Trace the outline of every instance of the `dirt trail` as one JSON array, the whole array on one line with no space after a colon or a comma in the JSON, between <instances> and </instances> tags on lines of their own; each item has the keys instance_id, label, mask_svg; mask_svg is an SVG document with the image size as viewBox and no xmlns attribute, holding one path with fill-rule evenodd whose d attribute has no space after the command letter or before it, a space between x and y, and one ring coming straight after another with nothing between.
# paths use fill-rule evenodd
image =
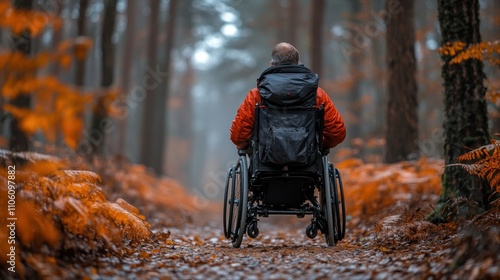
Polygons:
<instances>
[{"instance_id":1,"label":"dirt trail","mask_svg":"<svg viewBox=\"0 0 500 280\"><path fill-rule=\"evenodd\" d=\"M393 250L372 245L373 236L364 230L350 228L345 239L333 247L327 247L323 235L319 234L315 239L306 238L305 229L309 220L289 217L275 217L260 220L260 235L254 240L245 235L241 248L237 249L233 248L230 242L223 237L220 220L216 219L209 221L199 221L181 228L169 228L170 235L167 239L167 228L156 232L156 242L136 249L120 261L116 258L103 258L92 272L101 276L96 279L112 276L130 279L138 278L157 279L275 279L413 279L440 278L451 260L447 261L450 250L436 250L436 244L421 245L418 250L404 250Z\"/></svg>"}]
</instances>

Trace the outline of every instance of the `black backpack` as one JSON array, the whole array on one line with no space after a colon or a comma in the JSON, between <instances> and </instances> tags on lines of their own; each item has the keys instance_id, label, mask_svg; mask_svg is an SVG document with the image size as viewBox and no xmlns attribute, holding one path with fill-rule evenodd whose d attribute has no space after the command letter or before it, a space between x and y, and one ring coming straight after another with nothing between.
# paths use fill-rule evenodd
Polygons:
<instances>
[{"instance_id":1,"label":"black backpack","mask_svg":"<svg viewBox=\"0 0 500 280\"><path fill-rule=\"evenodd\" d=\"M258 126L257 134L258 156L260 163L270 166L307 166L316 162L321 143L318 130L319 124L322 120L322 110L316 106L316 92L318 85L318 76L302 65L281 65L267 68L258 79L258 86L261 102L256 109L255 125Z\"/></svg>"}]
</instances>

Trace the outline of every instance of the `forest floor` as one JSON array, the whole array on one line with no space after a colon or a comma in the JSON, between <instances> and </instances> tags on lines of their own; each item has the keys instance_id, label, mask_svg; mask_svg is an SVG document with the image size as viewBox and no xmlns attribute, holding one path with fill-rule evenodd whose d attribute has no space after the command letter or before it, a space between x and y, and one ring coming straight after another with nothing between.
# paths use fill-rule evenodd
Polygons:
<instances>
[{"instance_id":1,"label":"forest floor","mask_svg":"<svg viewBox=\"0 0 500 280\"><path fill-rule=\"evenodd\" d=\"M127 279L328 279L500 279L498 231L480 232L461 229L455 224L434 225L421 218L398 215L383 216L373 226L363 222L349 224L345 239L333 247L328 247L322 234L313 239L306 238L305 229L310 221L306 218L284 217L262 218L260 224L260 235L254 240L245 235L241 248L235 249L223 236L221 221L212 217L219 214L209 212L193 219L193 222L182 226L156 229L155 241L138 247L125 257L102 258L91 269L85 268L91 279L105 279L109 277Z\"/></svg>"},{"instance_id":2,"label":"forest floor","mask_svg":"<svg viewBox=\"0 0 500 280\"><path fill-rule=\"evenodd\" d=\"M259 223L260 235L254 240L245 235L241 248L235 249L222 233L222 202L216 201L197 208L195 198L173 181L152 176L143 167L105 162L90 164L86 169L100 171L102 183L90 184L89 174L59 173L55 177L52 169L64 169L69 167L36 165L38 177L21 174L26 182L18 190L20 197L36 200L39 193L32 193L28 186L40 181L41 187L64 196L60 188L67 188L72 199L44 200L44 209L51 203L58 206L51 210L43 210L54 217L58 239L54 241L47 236L42 242L22 228L18 229L20 266L23 273L13 274L7 271L2 259L0 279L385 279L500 279L500 206L497 202L489 211L471 221L464 221L435 225L425 220L439 196L442 164L439 160L424 159L417 162L388 165L363 163L357 160L348 160L338 165L344 176L348 220L346 237L335 246L328 247L322 234L313 239L306 238L305 229L310 222L309 218L283 217L262 218ZM103 220L92 220L94 216L111 216L102 210L91 212L98 205L113 204L112 218L118 226L119 232L111 232L112 224ZM120 216L114 212L119 205L134 215ZM79 217L86 217L86 228L75 227ZM93 198L101 189L108 202ZM88 194L82 193L82 186L88 187ZM146 233L141 231L143 224L148 228ZM65 209L67 201L72 207ZM80 205L74 198L82 200Z\"/></svg>"},{"instance_id":3,"label":"forest floor","mask_svg":"<svg viewBox=\"0 0 500 280\"><path fill-rule=\"evenodd\" d=\"M360 228L350 229L346 238L334 247L327 247L321 234L314 239L308 239L303 232L308 223L293 222L289 217L281 221L274 219L261 223L261 234L254 241L245 236L243 245L238 249L233 248L230 242L224 239L220 223L194 224L179 228L169 228L172 239L144 245L131 255L120 260L116 258L103 258L93 270L95 280L110 277L160 279L336 279L413 279L441 278L446 275L450 276L455 273L449 269L453 264L452 250L453 236L443 235L435 240L386 248L380 245L375 241L378 237L367 229ZM493 263L486 263L475 273L484 275ZM457 279L462 279L457 272Z\"/></svg>"},{"instance_id":4,"label":"forest floor","mask_svg":"<svg viewBox=\"0 0 500 280\"><path fill-rule=\"evenodd\" d=\"M59 265L46 270L48 279L67 279L76 277L86 279L385 279L499 279L500 271L498 260L498 231L480 232L461 229L455 224L433 225L420 218L398 215L382 216L375 225L349 222L346 238L333 247L326 246L324 236L320 234L314 239L305 237L305 228L309 222L307 218L283 217L263 218L260 223L260 235L254 240L245 235L241 248L236 249L224 238L218 213L209 211L202 214L195 214L189 223L170 227L153 226L154 237L149 241L129 249L122 256L102 255L90 262Z\"/></svg>"}]
</instances>

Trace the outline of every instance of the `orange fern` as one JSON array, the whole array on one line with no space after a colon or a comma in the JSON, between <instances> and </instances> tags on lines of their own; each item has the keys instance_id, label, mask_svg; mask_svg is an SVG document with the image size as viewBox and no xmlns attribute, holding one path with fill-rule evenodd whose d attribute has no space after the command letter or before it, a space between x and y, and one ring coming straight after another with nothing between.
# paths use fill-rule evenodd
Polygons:
<instances>
[{"instance_id":1,"label":"orange fern","mask_svg":"<svg viewBox=\"0 0 500 280\"><path fill-rule=\"evenodd\" d=\"M67 164L57 157L33 153L14 153L0 149L0 160L5 164L17 162L15 175L16 215L18 223L16 229L18 242L27 250L35 253L42 248L42 244L48 244L55 252L62 243L66 249L70 246L84 250L96 248L105 248L119 253L127 243L134 242L138 244L151 236L150 225L137 208L120 198L115 201L108 200L100 187L101 177L92 171L72 170L67 170ZM7 205L8 179L7 168L0 168L0 205ZM7 211L0 211L0 220L7 220ZM0 250L7 250L6 241L0 244ZM0 233L0 239L5 238L4 229ZM6 261L4 254L0 261ZM19 252L22 260L25 255Z\"/></svg>"},{"instance_id":2,"label":"orange fern","mask_svg":"<svg viewBox=\"0 0 500 280\"><path fill-rule=\"evenodd\" d=\"M493 188L498 192L500 192L500 141L498 140L492 139L490 144L480 147L458 157L459 163L447 165L448 166L457 166L461 167L471 174L476 175L487 180L492 188ZM496 136L500 136L500 134L495 134Z\"/></svg>"},{"instance_id":3,"label":"orange fern","mask_svg":"<svg viewBox=\"0 0 500 280\"><path fill-rule=\"evenodd\" d=\"M356 220L373 217L390 208L397 205L405 205L423 198L427 200L437 200L441 191L441 181L440 176L443 166L440 160L422 158L418 161L414 162L402 162L395 164L367 164L354 159L349 159L340 163L335 167L339 168L343 176L344 181L346 205L346 212Z\"/></svg>"}]
</instances>

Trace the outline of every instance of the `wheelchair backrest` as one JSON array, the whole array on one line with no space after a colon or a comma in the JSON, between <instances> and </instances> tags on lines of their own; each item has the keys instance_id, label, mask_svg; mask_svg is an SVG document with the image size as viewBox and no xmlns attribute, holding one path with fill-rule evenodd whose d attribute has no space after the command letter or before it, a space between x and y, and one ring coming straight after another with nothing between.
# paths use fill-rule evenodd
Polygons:
<instances>
[{"instance_id":1,"label":"wheelchair backrest","mask_svg":"<svg viewBox=\"0 0 500 280\"><path fill-rule=\"evenodd\" d=\"M257 168L262 165L273 168L283 166L310 166L317 162L321 148L323 113L322 108L316 108L316 93L318 86L318 76L309 69L302 65L285 64L271 67L265 70L258 79L258 86L261 103L256 105L254 131L253 159L257 161Z\"/></svg>"},{"instance_id":2,"label":"wheelchair backrest","mask_svg":"<svg viewBox=\"0 0 500 280\"><path fill-rule=\"evenodd\" d=\"M315 163L320 155L321 147L321 138L323 114L323 108L311 107L291 107L261 106L257 105L255 109L254 153L255 151L254 159L256 159L262 164L266 166L309 166Z\"/></svg>"}]
</instances>

